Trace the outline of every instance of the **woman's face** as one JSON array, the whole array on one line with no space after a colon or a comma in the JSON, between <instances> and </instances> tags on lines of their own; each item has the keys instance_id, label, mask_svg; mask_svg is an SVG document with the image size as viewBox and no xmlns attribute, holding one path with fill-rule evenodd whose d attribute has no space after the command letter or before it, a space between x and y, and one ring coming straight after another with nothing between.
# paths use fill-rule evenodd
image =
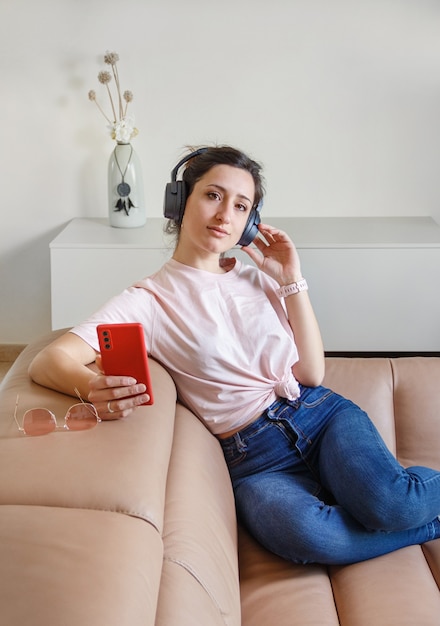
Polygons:
<instances>
[{"instance_id":1,"label":"woman's face","mask_svg":"<svg viewBox=\"0 0 440 626\"><path fill-rule=\"evenodd\" d=\"M187 200L179 240L179 246L184 245L209 253L219 254L228 250L237 244L245 227L254 202L255 187L252 175L246 170L226 165L217 165L212 168L195 184L192 192Z\"/></svg>"}]
</instances>

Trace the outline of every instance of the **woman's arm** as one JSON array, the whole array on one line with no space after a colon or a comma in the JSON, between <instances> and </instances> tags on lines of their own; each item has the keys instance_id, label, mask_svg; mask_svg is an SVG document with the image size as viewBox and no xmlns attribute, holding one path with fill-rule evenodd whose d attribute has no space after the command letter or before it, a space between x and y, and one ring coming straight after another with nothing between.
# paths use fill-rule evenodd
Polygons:
<instances>
[{"instance_id":1,"label":"woman's arm","mask_svg":"<svg viewBox=\"0 0 440 626\"><path fill-rule=\"evenodd\" d=\"M321 384L324 376L325 370L324 350L320 331L312 305L307 291L302 291L284 298L288 314L288 319L293 331L296 345L298 350L299 360L292 368L295 377L302 385L313 387ZM288 284L299 281L302 277L292 280Z\"/></svg>"},{"instance_id":2,"label":"woman's arm","mask_svg":"<svg viewBox=\"0 0 440 626\"><path fill-rule=\"evenodd\" d=\"M74 396L76 387L84 398L88 397L90 380L96 376L96 372L91 371L87 366L95 361L96 355L95 350L77 335L68 332L56 339L36 355L29 367L29 373L32 379L39 384L57 391Z\"/></svg>"},{"instance_id":3,"label":"woman's arm","mask_svg":"<svg viewBox=\"0 0 440 626\"><path fill-rule=\"evenodd\" d=\"M285 300L289 322L293 331L299 356L299 360L292 369L296 379L302 384L308 386L315 386L320 385L324 376L325 366L324 353L321 334L307 290L285 297ZM288 285L302 279L299 255L293 243L287 234L266 224L259 224L259 230L265 241L258 237L253 241L258 251L249 247L243 248L260 269L276 280L280 286Z\"/></svg>"},{"instance_id":4,"label":"woman's arm","mask_svg":"<svg viewBox=\"0 0 440 626\"><path fill-rule=\"evenodd\" d=\"M136 383L133 378L117 376L106 376L87 367L96 360L97 355L94 349L77 335L69 332L59 337L46 347L34 358L29 367L29 374L34 381L41 385L69 395L75 396L75 388L79 391L80 395L93 403L102 419L115 419L129 415L135 407L149 400L149 396L145 392L145 385ZM96 363L100 366L99 356Z\"/></svg>"}]
</instances>

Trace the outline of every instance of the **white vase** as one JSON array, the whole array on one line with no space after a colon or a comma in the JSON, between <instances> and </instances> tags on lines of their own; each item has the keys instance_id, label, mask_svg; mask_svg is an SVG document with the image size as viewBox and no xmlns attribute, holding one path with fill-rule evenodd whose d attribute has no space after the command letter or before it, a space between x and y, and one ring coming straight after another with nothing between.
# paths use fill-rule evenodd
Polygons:
<instances>
[{"instance_id":1,"label":"white vase","mask_svg":"<svg viewBox=\"0 0 440 626\"><path fill-rule=\"evenodd\" d=\"M108 168L108 183L109 221L111 226L121 228L132 228L144 226L146 220L146 211L141 164L138 156L130 143L117 143L110 156Z\"/></svg>"}]
</instances>

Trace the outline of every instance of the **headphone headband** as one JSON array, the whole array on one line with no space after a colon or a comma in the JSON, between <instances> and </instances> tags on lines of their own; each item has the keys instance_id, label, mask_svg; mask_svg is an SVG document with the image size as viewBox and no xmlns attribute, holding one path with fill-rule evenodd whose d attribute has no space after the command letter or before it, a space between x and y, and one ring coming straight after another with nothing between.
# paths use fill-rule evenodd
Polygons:
<instances>
[{"instance_id":1,"label":"headphone headband","mask_svg":"<svg viewBox=\"0 0 440 626\"><path fill-rule=\"evenodd\" d=\"M201 148L191 153L180 160L172 171L171 174L171 181L174 182L176 181L178 172L182 165L184 164L191 159L207 151L209 149L207 148Z\"/></svg>"}]
</instances>

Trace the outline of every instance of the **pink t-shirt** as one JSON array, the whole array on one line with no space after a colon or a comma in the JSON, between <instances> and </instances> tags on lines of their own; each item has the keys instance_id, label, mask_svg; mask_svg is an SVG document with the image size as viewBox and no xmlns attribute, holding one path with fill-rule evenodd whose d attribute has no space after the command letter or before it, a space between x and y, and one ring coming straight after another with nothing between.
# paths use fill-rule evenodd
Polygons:
<instances>
[{"instance_id":1,"label":"pink t-shirt","mask_svg":"<svg viewBox=\"0 0 440 626\"><path fill-rule=\"evenodd\" d=\"M276 295L277 283L253 266L236 261L235 266L225 274L215 274L187 266L171 259L157 273L140 281L112 299L86 321L71 330L98 351L96 327L99 323L139 322L143 325L149 354L165 366L174 379L180 400L199 417L215 435L239 428L255 416L261 413L278 397L293 399L299 396L299 386L292 373L292 367L298 360L298 353L283 304Z\"/></svg>"}]
</instances>

